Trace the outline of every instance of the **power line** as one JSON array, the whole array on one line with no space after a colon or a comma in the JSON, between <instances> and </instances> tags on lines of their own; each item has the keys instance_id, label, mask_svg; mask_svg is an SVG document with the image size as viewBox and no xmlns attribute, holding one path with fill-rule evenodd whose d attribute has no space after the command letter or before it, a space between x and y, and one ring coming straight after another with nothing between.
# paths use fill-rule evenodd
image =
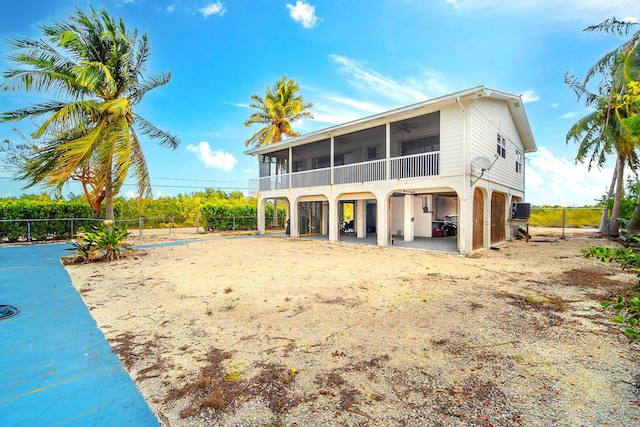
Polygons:
<instances>
[{"instance_id":1,"label":"power line","mask_svg":"<svg viewBox=\"0 0 640 427\"><path fill-rule=\"evenodd\" d=\"M190 181L197 182L228 183L232 183L245 182L243 181L235 181L213 180L195 179L183 178L179 178L157 177L150 177L150 179L172 180L177 181Z\"/></svg>"},{"instance_id":2,"label":"power line","mask_svg":"<svg viewBox=\"0 0 640 427\"><path fill-rule=\"evenodd\" d=\"M183 185L185 186L177 185L158 185L152 184L151 187L154 188L175 188L198 189L208 189L213 187L199 186L193 186ZM250 187L241 187L216 187L213 189L224 190L248 190ZM137 184L123 184L123 186L130 186L137 187Z\"/></svg>"}]
</instances>

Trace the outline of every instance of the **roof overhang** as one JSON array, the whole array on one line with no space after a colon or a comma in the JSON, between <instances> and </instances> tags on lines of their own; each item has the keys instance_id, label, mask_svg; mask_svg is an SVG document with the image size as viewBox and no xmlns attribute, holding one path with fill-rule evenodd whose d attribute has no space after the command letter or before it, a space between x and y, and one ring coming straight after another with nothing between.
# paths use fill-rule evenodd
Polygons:
<instances>
[{"instance_id":1,"label":"roof overhang","mask_svg":"<svg viewBox=\"0 0 640 427\"><path fill-rule=\"evenodd\" d=\"M392 110L346 123L323 129L275 143L253 148L244 152L249 155L256 155L269 153L318 141L370 128L436 111L445 106L460 102L470 101L485 97L506 101L513 117L518 132L524 147L525 152L536 152L536 146L530 126L526 115L521 97L481 86L473 88Z\"/></svg>"}]
</instances>

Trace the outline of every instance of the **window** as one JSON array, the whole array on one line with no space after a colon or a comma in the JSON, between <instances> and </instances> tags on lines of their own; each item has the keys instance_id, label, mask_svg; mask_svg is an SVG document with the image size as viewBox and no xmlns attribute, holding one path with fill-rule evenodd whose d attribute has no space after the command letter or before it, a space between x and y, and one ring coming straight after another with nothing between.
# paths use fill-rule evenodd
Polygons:
<instances>
[{"instance_id":1,"label":"window","mask_svg":"<svg viewBox=\"0 0 640 427\"><path fill-rule=\"evenodd\" d=\"M369 146L371 147L367 147L367 160L374 160L378 159L378 153L377 146Z\"/></svg>"},{"instance_id":2,"label":"window","mask_svg":"<svg viewBox=\"0 0 640 427\"><path fill-rule=\"evenodd\" d=\"M516 173L521 174L523 171L522 164L523 166L523 156L521 151L520 150L516 150L515 167L515 169Z\"/></svg>"},{"instance_id":3,"label":"window","mask_svg":"<svg viewBox=\"0 0 640 427\"><path fill-rule=\"evenodd\" d=\"M299 172L304 171L304 160L300 160L298 161L294 161L293 166L293 172Z\"/></svg>"},{"instance_id":4,"label":"window","mask_svg":"<svg viewBox=\"0 0 640 427\"><path fill-rule=\"evenodd\" d=\"M439 136L434 136L430 137L425 137L411 140L403 141L402 144L402 156L406 156L416 154L438 151L440 150L439 141Z\"/></svg>"},{"instance_id":5,"label":"window","mask_svg":"<svg viewBox=\"0 0 640 427\"><path fill-rule=\"evenodd\" d=\"M506 140L502 135L498 134L497 137L497 155L503 158L506 158Z\"/></svg>"},{"instance_id":6,"label":"window","mask_svg":"<svg viewBox=\"0 0 640 427\"><path fill-rule=\"evenodd\" d=\"M314 169L319 169L326 168L330 167L330 158L331 157L327 156L326 157L316 158L313 159L313 163Z\"/></svg>"}]
</instances>

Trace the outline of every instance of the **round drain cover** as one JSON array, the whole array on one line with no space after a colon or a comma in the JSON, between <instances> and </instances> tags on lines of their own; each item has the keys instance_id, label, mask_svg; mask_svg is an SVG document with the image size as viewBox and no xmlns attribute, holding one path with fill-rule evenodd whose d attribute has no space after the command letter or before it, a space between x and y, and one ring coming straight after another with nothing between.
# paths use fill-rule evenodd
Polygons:
<instances>
[{"instance_id":1,"label":"round drain cover","mask_svg":"<svg viewBox=\"0 0 640 427\"><path fill-rule=\"evenodd\" d=\"M0 305L0 320L2 320L13 316L19 312L20 311L16 308L12 306L8 305Z\"/></svg>"}]
</instances>

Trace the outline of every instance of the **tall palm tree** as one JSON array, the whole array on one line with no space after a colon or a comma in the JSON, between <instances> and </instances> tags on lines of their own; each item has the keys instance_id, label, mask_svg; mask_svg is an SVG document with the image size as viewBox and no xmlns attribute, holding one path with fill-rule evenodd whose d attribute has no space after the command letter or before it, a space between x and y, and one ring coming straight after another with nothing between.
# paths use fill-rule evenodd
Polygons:
<instances>
[{"instance_id":1,"label":"tall palm tree","mask_svg":"<svg viewBox=\"0 0 640 427\"><path fill-rule=\"evenodd\" d=\"M629 41L608 53L587 72L585 79L581 81L573 75L565 74L565 81L574 91L579 99L584 96L586 105L595 110L577 122L567 134L567 143L571 140L578 142L580 146L575 160L583 162L590 152L589 169L594 162L601 167L609 154L616 153L616 165L609 194L611 194L615 182L614 199L609 230L610 236L617 236L619 232L618 220L623 194L625 163L633 169L639 164L636 151L638 140L630 131L625 122L636 113L626 101L629 84L638 80L640 67L640 55L638 42L640 37L640 32L636 32ZM626 35L636 24L619 21L614 18L597 25L589 27L584 31L601 31ZM597 93L591 92L587 89L589 82L599 74L604 80L599 84ZM603 214L601 232L606 219Z\"/></svg>"},{"instance_id":2,"label":"tall palm tree","mask_svg":"<svg viewBox=\"0 0 640 427\"><path fill-rule=\"evenodd\" d=\"M285 76L275 82L272 88L266 85L266 93L264 98L256 94L252 94L250 107L257 110L243 123L247 127L257 124L265 125L245 142L245 147L251 146L255 147L280 142L284 136L289 137L300 136L291 128L291 123L306 118L313 118L312 114L306 110L312 107L313 103L304 103L302 95L297 95L300 86Z\"/></svg>"},{"instance_id":3,"label":"tall palm tree","mask_svg":"<svg viewBox=\"0 0 640 427\"><path fill-rule=\"evenodd\" d=\"M264 126L245 142L245 147L251 146L256 147L279 142L283 139L283 136L294 137L301 135L292 129L291 123L305 118L313 118L312 114L306 110L312 107L313 103L304 103L302 95L298 95L299 85L295 83L293 79L287 79L286 75L274 83L271 89L267 84L264 98L256 94L252 94L250 107L256 110L243 124L247 127L257 124ZM286 169L286 163L279 161L275 163L275 174L279 174L279 170ZM277 214L277 203L274 199L273 227L278 225Z\"/></svg>"},{"instance_id":4,"label":"tall palm tree","mask_svg":"<svg viewBox=\"0 0 640 427\"><path fill-rule=\"evenodd\" d=\"M631 137L622 122L629 116L627 110L618 101L620 88L614 83L606 84L600 87L598 94L589 93L585 87L585 83L565 76L565 81L578 94L578 98L585 96L587 105L595 110L588 114L573 125L567 134L567 143L572 140L579 144L576 161L583 162L588 158L588 164L589 170L595 163L599 168L603 165L609 155L616 154L616 163L609 193L613 193L614 198L608 232L609 236L617 236L619 232L618 219L623 198L624 172L626 164L634 171L638 164L637 147L636 138ZM604 225L605 217L601 224L601 232Z\"/></svg>"},{"instance_id":5,"label":"tall palm tree","mask_svg":"<svg viewBox=\"0 0 640 427\"><path fill-rule=\"evenodd\" d=\"M176 148L179 144L179 139L157 128L132 110L147 92L169 82L171 74L147 75L144 70L150 53L146 32L139 39L137 30L128 33L123 21L112 19L104 9L98 14L92 7L87 13L76 7L75 13L62 20L40 26L44 39L17 37L9 41L11 52L8 58L18 67L4 72L0 91L31 91L54 96L54 100L41 102L24 108L3 113L0 122L16 121L28 118L44 117L44 121L31 136L41 141L30 160L17 178L28 181L27 188L39 183L60 189L69 180L89 173L93 184L104 191L105 219L114 220L113 198L119 191L132 167L139 196L149 195L151 187L146 163L136 129L152 139L158 139L161 145Z\"/></svg>"}]
</instances>

